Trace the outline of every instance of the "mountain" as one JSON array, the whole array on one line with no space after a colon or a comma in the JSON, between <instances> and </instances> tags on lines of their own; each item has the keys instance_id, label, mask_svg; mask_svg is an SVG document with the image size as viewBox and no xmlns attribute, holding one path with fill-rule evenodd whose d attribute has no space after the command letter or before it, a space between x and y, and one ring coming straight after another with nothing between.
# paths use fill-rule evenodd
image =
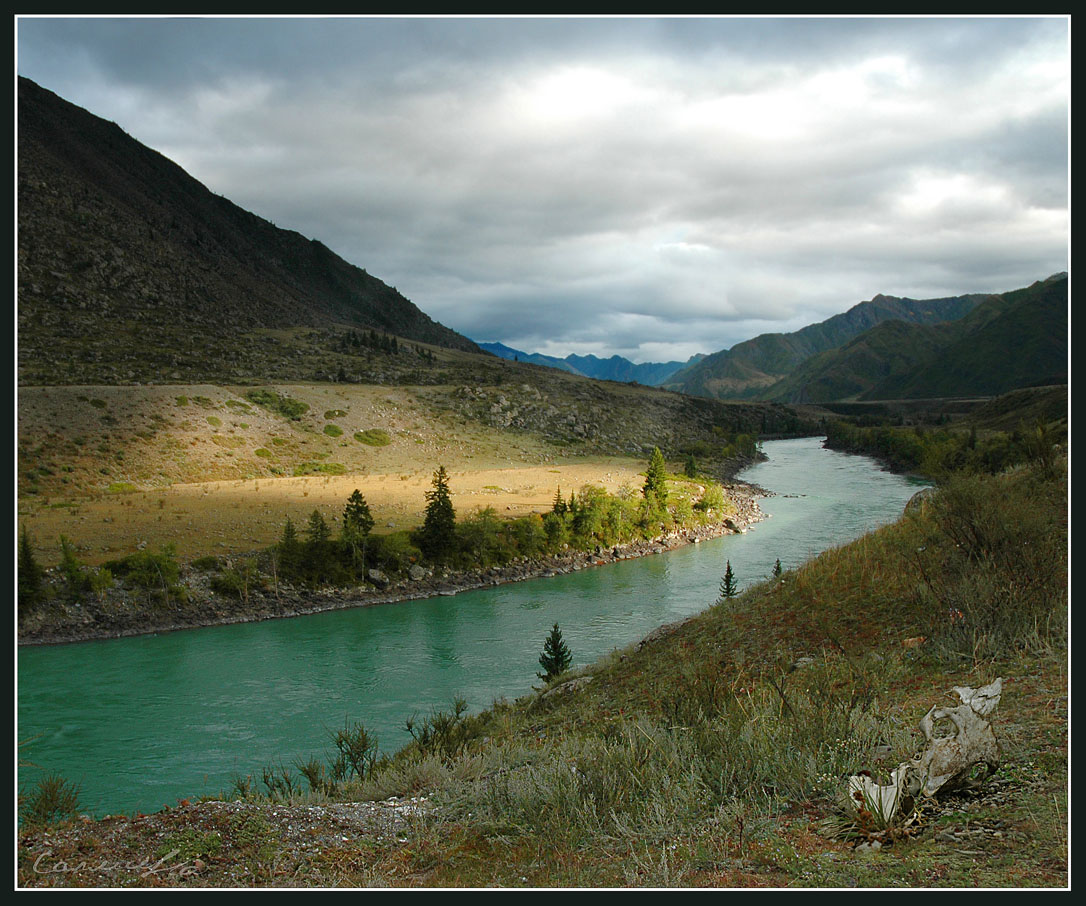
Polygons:
<instances>
[{"instance_id":1,"label":"mountain","mask_svg":"<svg viewBox=\"0 0 1086 906\"><path fill-rule=\"evenodd\" d=\"M578 370L564 360L538 353L529 353L509 347L499 342L482 342L477 344L482 349L504 359L554 368L574 374L581 374Z\"/></svg>"},{"instance_id":2,"label":"mountain","mask_svg":"<svg viewBox=\"0 0 1086 906\"><path fill-rule=\"evenodd\" d=\"M839 347L810 358L788 376L764 392L764 398L793 404L852 400L923 399L962 396L995 396L1018 388L1067 383L1067 327L1068 275L1058 274L1025 288L989 297L961 319L931 326L897 321L883 322Z\"/></svg>"},{"instance_id":3,"label":"mountain","mask_svg":"<svg viewBox=\"0 0 1086 906\"><path fill-rule=\"evenodd\" d=\"M302 328L366 328L441 347L479 352L470 340L431 319L395 289L333 253L320 242L280 228L213 193L164 156L137 142L117 127L20 76L18 83L18 350L21 383L113 383L126 380L200 379L206 376L261 377L289 372L294 350L281 331Z\"/></svg>"},{"instance_id":4,"label":"mountain","mask_svg":"<svg viewBox=\"0 0 1086 906\"><path fill-rule=\"evenodd\" d=\"M922 324L930 324L962 318L988 297L984 295L970 295L923 300L893 297L880 294L824 321L787 334L764 334L709 356L673 375L662 386L693 395L724 399L758 399L772 386L813 356L838 347L880 323L893 320Z\"/></svg>"},{"instance_id":5,"label":"mountain","mask_svg":"<svg viewBox=\"0 0 1086 906\"><path fill-rule=\"evenodd\" d=\"M679 370L700 361L705 355L697 354L685 362L649 363L636 364L625 358L617 355L602 359L593 355L581 356L571 354L562 359L538 353L527 353L496 342L485 342L477 344L483 349L505 359L546 366L596 379L639 383L649 386L660 386Z\"/></svg>"}]
</instances>

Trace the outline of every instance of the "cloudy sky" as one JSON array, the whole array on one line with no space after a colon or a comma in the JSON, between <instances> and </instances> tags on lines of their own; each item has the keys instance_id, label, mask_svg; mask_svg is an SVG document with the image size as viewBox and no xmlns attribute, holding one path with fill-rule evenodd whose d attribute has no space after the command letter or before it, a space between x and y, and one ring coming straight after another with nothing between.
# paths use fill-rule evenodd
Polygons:
<instances>
[{"instance_id":1,"label":"cloudy sky","mask_svg":"<svg viewBox=\"0 0 1086 906\"><path fill-rule=\"evenodd\" d=\"M525 18L64 19L17 19L17 72L120 126L133 137L167 155L215 192L279 225L319 239L343 257L395 286L429 315L473 338L556 355L618 353L639 362L678 359L727 347L762 332L796 330L880 293L921 298L1017 288L1068 267L1069 21L1065 18L935 19Z\"/></svg>"}]
</instances>

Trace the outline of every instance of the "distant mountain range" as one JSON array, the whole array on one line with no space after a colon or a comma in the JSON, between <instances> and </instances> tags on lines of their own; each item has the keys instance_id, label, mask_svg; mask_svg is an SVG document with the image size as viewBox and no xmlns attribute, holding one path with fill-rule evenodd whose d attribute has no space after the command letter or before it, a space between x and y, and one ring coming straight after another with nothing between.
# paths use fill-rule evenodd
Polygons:
<instances>
[{"instance_id":1,"label":"distant mountain range","mask_svg":"<svg viewBox=\"0 0 1086 906\"><path fill-rule=\"evenodd\" d=\"M164 156L137 142L118 127L22 77L18 78L18 310L20 382L101 382L198 377L207 373L248 376L247 353L258 346L265 364L283 337L250 335L253 330L335 326L372 329L435 345L479 353L473 342L431 319L395 289L336 255L320 242L280 228L213 193ZM278 359L289 370L291 352L283 350Z\"/></svg>"},{"instance_id":2,"label":"distant mountain range","mask_svg":"<svg viewBox=\"0 0 1086 906\"><path fill-rule=\"evenodd\" d=\"M617 355L602 359L593 355L581 356L571 354L562 359L538 353L529 353L509 347L499 342L480 342L479 347L504 359L556 368L567 372L597 379L624 382L635 382L650 386L660 386L678 371L701 360L705 355L697 354L685 362L649 363L636 364L625 358Z\"/></svg>"}]
</instances>

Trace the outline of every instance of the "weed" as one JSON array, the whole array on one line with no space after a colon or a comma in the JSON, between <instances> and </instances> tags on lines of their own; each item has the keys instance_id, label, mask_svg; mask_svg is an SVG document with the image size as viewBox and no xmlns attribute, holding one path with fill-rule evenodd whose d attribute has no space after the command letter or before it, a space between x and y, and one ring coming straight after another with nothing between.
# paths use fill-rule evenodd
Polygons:
<instances>
[{"instance_id":1,"label":"weed","mask_svg":"<svg viewBox=\"0 0 1086 906\"><path fill-rule=\"evenodd\" d=\"M26 796L22 804L22 818L27 825L52 825L76 816L80 812L79 787L57 774L47 774L39 778L32 790Z\"/></svg>"}]
</instances>

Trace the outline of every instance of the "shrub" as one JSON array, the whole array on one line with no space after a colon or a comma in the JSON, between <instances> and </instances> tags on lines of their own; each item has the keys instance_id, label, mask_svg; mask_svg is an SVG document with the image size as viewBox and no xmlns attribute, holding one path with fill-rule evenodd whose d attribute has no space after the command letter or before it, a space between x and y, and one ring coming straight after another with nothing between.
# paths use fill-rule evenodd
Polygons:
<instances>
[{"instance_id":1,"label":"shrub","mask_svg":"<svg viewBox=\"0 0 1086 906\"><path fill-rule=\"evenodd\" d=\"M268 410L291 420L299 421L309 408L308 404L301 401L286 397L272 391L261 389L256 389L246 392L246 399Z\"/></svg>"},{"instance_id":2,"label":"shrub","mask_svg":"<svg viewBox=\"0 0 1086 906\"><path fill-rule=\"evenodd\" d=\"M323 433L330 437L341 437L344 432L338 425L332 424L326 424L323 428Z\"/></svg>"},{"instance_id":3,"label":"shrub","mask_svg":"<svg viewBox=\"0 0 1086 906\"><path fill-rule=\"evenodd\" d=\"M915 558L922 583L917 597L930 622L930 636L943 655L953 660L996 656L1008 650L1040 652L1066 643L1067 595L1066 577L1068 542L1066 480L1047 479L1043 465L1037 470L1023 470L999 476L960 475L948 480L931 501L921 520L925 540Z\"/></svg>"},{"instance_id":4,"label":"shrub","mask_svg":"<svg viewBox=\"0 0 1086 906\"><path fill-rule=\"evenodd\" d=\"M411 565L420 561L423 556L421 550L411 541L411 533L405 530L384 535L370 536L368 560L387 572L404 573Z\"/></svg>"},{"instance_id":5,"label":"shrub","mask_svg":"<svg viewBox=\"0 0 1086 906\"><path fill-rule=\"evenodd\" d=\"M22 818L29 825L38 826L55 824L76 816L80 811L79 787L57 774L47 774L40 778L22 803Z\"/></svg>"},{"instance_id":6,"label":"shrub","mask_svg":"<svg viewBox=\"0 0 1086 906\"><path fill-rule=\"evenodd\" d=\"M359 442L375 447L388 445L392 442L388 433L381 429L368 429L354 434L354 439Z\"/></svg>"}]
</instances>

